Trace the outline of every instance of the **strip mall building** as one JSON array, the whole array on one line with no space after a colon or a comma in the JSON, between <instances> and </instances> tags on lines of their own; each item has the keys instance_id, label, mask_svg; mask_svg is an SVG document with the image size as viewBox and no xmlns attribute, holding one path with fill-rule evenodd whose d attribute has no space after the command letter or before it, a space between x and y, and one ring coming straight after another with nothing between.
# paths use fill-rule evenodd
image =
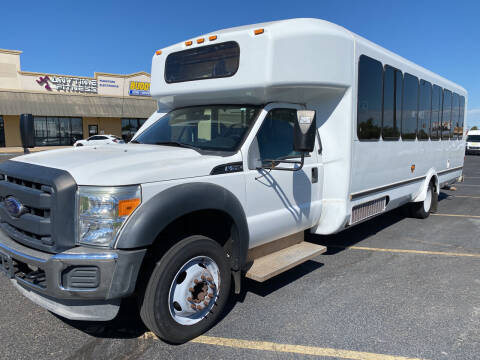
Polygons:
<instances>
[{"instance_id":1,"label":"strip mall building","mask_svg":"<svg viewBox=\"0 0 480 360\"><path fill-rule=\"evenodd\" d=\"M95 72L93 78L65 75L21 71L20 62L21 51L0 49L0 147L21 146L19 127L20 114L29 113L34 115L36 146L72 145L74 141L97 134L110 134L121 136L126 140L130 139L138 128L156 109L156 103L150 96L150 74L144 72L122 75Z\"/></svg>"}]
</instances>

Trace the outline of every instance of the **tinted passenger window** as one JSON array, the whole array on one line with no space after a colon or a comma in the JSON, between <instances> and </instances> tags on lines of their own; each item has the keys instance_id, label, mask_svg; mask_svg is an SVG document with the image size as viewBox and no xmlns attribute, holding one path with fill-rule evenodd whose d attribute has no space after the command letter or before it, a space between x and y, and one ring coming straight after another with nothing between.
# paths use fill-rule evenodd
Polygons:
<instances>
[{"instance_id":1,"label":"tinted passenger window","mask_svg":"<svg viewBox=\"0 0 480 360\"><path fill-rule=\"evenodd\" d=\"M444 89L443 94L442 120L441 131L441 136L442 140L446 140L449 139L450 135L451 119L451 98L452 93L448 90Z\"/></svg>"},{"instance_id":2,"label":"tinted passenger window","mask_svg":"<svg viewBox=\"0 0 480 360\"><path fill-rule=\"evenodd\" d=\"M432 98L432 109L431 132L431 140L438 140L440 137L441 112L442 104L442 90L438 85L433 85Z\"/></svg>"},{"instance_id":3,"label":"tinted passenger window","mask_svg":"<svg viewBox=\"0 0 480 360\"><path fill-rule=\"evenodd\" d=\"M417 128L418 96L418 78L405 72L404 81L403 106L402 107L402 139L407 140L413 140L416 138Z\"/></svg>"},{"instance_id":4,"label":"tinted passenger window","mask_svg":"<svg viewBox=\"0 0 480 360\"><path fill-rule=\"evenodd\" d=\"M428 140L430 133L431 110L432 88L431 83L422 79L420 82L419 111L418 116L418 140Z\"/></svg>"},{"instance_id":5,"label":"tinted passenger window","mask_svg":"<svg viewBox=\"0 0 480 360\"><path fill-rule=\"evenodd\" d=\"M293 109L274 109L269 112L264 120L260 129L257 135L257 138L261 160L268 160L283 159L294 156L300 156L300 153L293 151L293 130L297 115L297 110Z\"/></svg>"},{"instance_id":6,"label":"tinted passenger window","mask_svg":"<svg viewBox=\"0 0 480 360\"><path fill-rule=\"evenodd\" d=\"M359 69L357 109L357 135L360 140L376 140L380 139L381 127L382 101L383 83L382 85L383 68L381 63L369 57L362 55L359 60Z\"/></svg>"},{"instance_id":7,"label":"tinted passenger window","mask_svg":"<svg viewBox=\"0 0 480 360\"><path fill-rule=\"evenodd\" d=\"M459 131L459 111L460 113L459 104L459 95L455 93L453 93L452 98L452 110L451 125L450 138L453 139L458 139Z\"/></svg>"},{"instance_id":8,"label":"tinted passenger window","mask_svg":"<svg viewBox=\"0 0 480 360\"><path fill-rule=\"evenodd\" d=\"M465 102L465 98L462 96L460 96L459 101L459 135L458 139L463 139L464 125L464 116Z\"/></svg>"},{"instance_id":9,"label":"tinted passenger window","mask_svg":"<svg viewBox=\"0 0 480 360\"><path fill-rule=\"evenodd\" d=\"M403 76L401 71L386 64L384 73L383 96L383 111L382 134L382 138L385 140L398 140L400 135L401 106L402 92L402 84Z\"/></svg>"},{"instance_id":10,"label":"tinted passenger window","mask_svg":"<svg viewBox=\"0 0 480 360\"><path fill-rule=\"evenodd\" d=\"M174 83L195 80L207 79L233 76L238 71L240 51L238 43L231 41L207 46L203 46L169 54L165 64L165 79L167 83Z\"/></svg>"}]
</instances>

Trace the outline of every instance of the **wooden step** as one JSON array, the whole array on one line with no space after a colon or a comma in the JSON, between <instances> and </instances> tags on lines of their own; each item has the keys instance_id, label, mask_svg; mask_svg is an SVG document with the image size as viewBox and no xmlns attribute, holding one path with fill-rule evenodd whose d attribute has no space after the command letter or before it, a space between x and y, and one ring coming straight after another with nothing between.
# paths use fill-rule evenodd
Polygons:
<instances>
[{"instance_id":1,"label":"wooden step","mask_svg":"<svg viewBox=\"0 0 480 360\"><path fill-rule=\"evenodd\" d=\"M246 273L246 277L259 282L263 282L302 263L303 263L325 252L327 248L323 246L303 241L280 250L258 258L254 260L251 266Z\"/></svg>"}]
</instances>

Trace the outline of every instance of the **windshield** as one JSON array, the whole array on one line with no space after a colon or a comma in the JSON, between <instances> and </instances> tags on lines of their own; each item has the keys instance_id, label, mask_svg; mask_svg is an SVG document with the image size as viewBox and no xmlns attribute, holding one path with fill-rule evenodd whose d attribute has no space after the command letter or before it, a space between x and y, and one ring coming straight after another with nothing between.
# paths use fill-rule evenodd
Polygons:
<instances>
[{"instance_id":1,"label":"windshield","mask_svg":"<svg viewBox=\"0 0 480 360\"><path fill-rule=\"evenodd\" d=\"M177 109L170 112L158 120L137 137L134 142L143 144L174 145L190 147L202 150L223 151L234 151L238 149L247 133L248 130L255 120L260 110L259 106L241 105L210 105L206 106L199 106Z\"/></svg>"},{"instance_id":2,"label":"windshield","mask_svg":"<svg viewBox=\"0 0 480 360\"><path fill-rule=\"evenodd\" d=\"M480 142L480 135L468 135L467 138L467 142Z\"/></svg>"}]
</instances>

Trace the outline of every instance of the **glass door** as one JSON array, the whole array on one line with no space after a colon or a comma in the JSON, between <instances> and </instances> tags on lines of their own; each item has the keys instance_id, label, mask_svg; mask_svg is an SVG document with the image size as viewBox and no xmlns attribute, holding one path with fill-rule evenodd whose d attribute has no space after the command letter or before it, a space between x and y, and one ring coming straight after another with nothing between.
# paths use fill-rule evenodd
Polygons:
<instances>
[{"instance_id":1,"label":"glass door","mask_svg":"<svg viewBox=\"0 0 480 360\"><path fill-rule=\"evenodd\" d=\"M88 125L88 133L89 137L95 135L99 134L98 133L98 125Z\"/></svg>"},{"instance_id":2,"label":"glass door","mask_svg":"<svg viewBox=\"0 0 480 360\"><path fill-rule=\"evenodd\" d=\"M4 125L4 121L2 116L0 116L0 147L5 147L5 138Z\"/></svg>"}]
</instances>

